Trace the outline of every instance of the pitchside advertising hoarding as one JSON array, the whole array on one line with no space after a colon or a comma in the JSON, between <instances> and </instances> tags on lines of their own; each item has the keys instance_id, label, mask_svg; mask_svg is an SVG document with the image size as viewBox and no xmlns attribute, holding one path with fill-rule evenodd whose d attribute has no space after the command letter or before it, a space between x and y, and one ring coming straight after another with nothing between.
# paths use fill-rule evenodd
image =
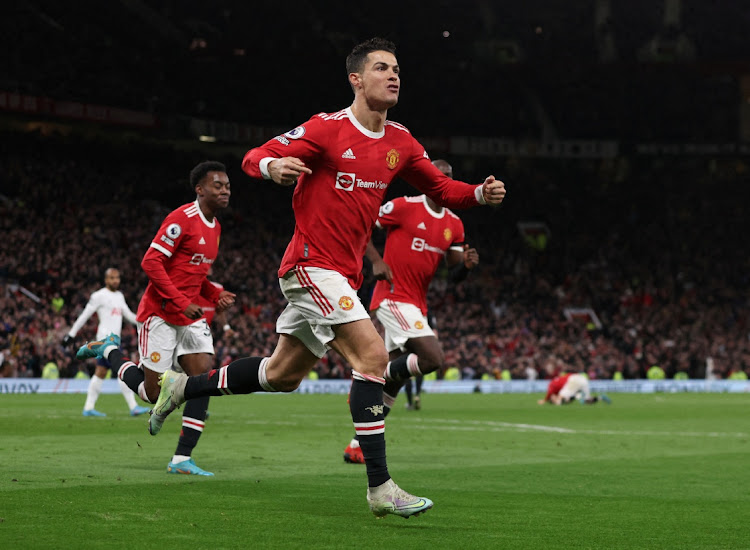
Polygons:
<instances>
[{"instance_id":1,"label":"pitchside advertising hoarding","mask_svg":"<svg viewBox=\"0 0 750 550\"><path fill-rule=\"evenodd\" d=\"M591 380L590 385L592 393L672 393L687 392L710 393L750 393L750 381L724 380L626 380L619 381L605 380ZM476 380L444 381L424 381L422 390L427 393L546 393L549 381L545 380L480 381ZM0 394L24 394L29 395L42 393L77 394L86 394L90 382L85 379L65 379L53 380L32 378L24 379L9 379L0 379ZM351 380L309 380L305 379L295 393L314 394L348 394L351 384ZM102 393L120 394L120 389L115 379L106 379L102 386Z\"/></svg>"}]
</instances>

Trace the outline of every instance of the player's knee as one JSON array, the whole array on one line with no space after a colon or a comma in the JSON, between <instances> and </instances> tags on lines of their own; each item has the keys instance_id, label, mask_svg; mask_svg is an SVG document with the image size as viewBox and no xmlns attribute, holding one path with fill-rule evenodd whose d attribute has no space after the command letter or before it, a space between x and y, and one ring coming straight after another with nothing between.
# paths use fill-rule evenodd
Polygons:
<instances>
[{"instance_id":1,"label":"player's knee","mask_svg":"<svg viewBox=\"0 0 750 550\"><path fill-rule=\"evenodd\" d=\"M353 369L361 373L379 377L383 377L389 360L388 353L382 345L373 345L362 351L358 359L358 365L352 365Z\"/></svg>"},{"instance_id":2,"label":"player's knee","mask_svg":"<svg viewBox=\"0 0 750 550\"><path fill-rule=\"evenodd\" d=\"M418 361L419 369L422 374L428 374L443 369L445 365L445 360L444 353L442 351L424 354L418 357Z\"/></svg>"},{"instance_id":3,"label":"player's knee","mask_svg":"<svg viewBox=\"0 0 750 550\"><path fill-rule=\"evenodd\" d=\"M299 386L303 378L296 374L281 373L277 375L268 377L268 383L278 392L288 393L296 390Z\"/></svg>"}]
</instances>

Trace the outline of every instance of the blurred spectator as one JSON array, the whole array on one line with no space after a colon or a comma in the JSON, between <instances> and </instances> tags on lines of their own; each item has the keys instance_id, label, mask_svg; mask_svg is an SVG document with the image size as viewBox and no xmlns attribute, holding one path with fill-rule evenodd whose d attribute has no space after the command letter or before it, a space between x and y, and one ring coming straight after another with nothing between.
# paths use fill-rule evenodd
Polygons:
<instances>
[{"instance_id":1,"label":"blurred spectator","mask_svg":"<svg viewBox=\"0 0 750 550\"><path fill-rule=\"evenodd\" d=\"M438 272L427 298L438 320L447 364L458 368L458 376L527 379L550 379L562 371L586 372L590 379L644 378L650 365L660 364L668 379L685 372L692 378L727 378L733 370L750 374L750 263L742 230L744 219L744 162L737 158L625 157L617 161L509 159L503 177L510 192L502 210L475 211L463 218L467 237L483 259L473 276L457 288L446 283L447 272ZM0 196L0 287L2 376L41 376L44 364L55 361L61 376L74 377L79 367L59 343L99 283L99 274L112 263L129 275L122 288L128 302L137 303L147 283L139 265L143 252L139 244L149 238L166 212L190 199L186 173L178 178L180 167L191 166L204 158L172 149L13 134L0 141L0 169L7 181L19 182ZM221 252L213 276L239 297L230 313L235 334L222 334L216 341L216 362L221 365L241 356L270 354L276 344L275 321L284 305L276 277L280 251L293 229L288 189L249 180L237 170L239 159L226 158L236 200L223 218ZM532 219L546 223L551 233L544 251L528 247L517 231L516 222ZM346 378L350 371L342 358L331 351L315 368L320 378ZM569 307L593 309L601 321L601 328L567 319L562 312ZM460 168L467 181L478 180L487 170L480 160L472 159ZM135 330L124 327L122 348L136 352ZM367 304L374 281L369 274L359 294Z\"/></svg>"}]
</instances>

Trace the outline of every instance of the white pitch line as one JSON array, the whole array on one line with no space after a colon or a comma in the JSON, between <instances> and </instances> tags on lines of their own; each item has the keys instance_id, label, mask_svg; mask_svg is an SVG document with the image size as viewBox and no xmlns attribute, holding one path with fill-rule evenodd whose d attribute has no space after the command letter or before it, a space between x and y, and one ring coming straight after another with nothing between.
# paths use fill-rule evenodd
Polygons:
<instances>
[{"instance_id":1,"label":"white pitch line","mask_svg":"<svg viewBox=\"0 0 750 550\"><path fill-rule=\"evenodd\" d=\"M683 432L631 430L608 430L574 429L560 427L530 424L495 421L464 421L453 419L431 419L427 420L417 419L412 419L408 422L414 422L430 424L430 429L447 430L476 431L484 430L501 431L515 430L520 431L536 431L569 434L610 435L655 436L662 437L666 436L703 437L748 437L749 434L742 432ZM447 426L436 426L432 423L450 424Z\"/></svg>"}]
</instances>

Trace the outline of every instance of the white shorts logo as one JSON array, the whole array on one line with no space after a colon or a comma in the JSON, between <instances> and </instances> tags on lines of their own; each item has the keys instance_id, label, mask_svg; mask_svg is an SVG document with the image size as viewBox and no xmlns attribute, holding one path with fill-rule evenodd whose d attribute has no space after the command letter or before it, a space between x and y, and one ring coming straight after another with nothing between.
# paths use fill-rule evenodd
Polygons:
<instances>
[{"instance_id":1,"label":"white shorts logo","mask_svg":"<svg viewBox=\"0 0 750 550\"><path fill-rule=\"evenodd\" d=\"M356 176L354 173L350 173L338 172L336 177L335 188L344 190L349 192L353 191L356 178Z\"/></svg>"}]
</instances>

